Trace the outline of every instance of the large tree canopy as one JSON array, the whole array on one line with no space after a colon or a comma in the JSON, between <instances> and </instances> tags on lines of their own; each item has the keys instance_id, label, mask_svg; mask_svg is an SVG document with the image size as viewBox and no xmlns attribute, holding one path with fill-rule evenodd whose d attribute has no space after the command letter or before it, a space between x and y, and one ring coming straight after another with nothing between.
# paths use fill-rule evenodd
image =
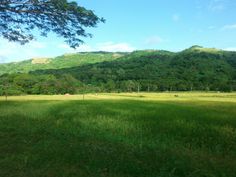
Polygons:
<instances>
[{"instance_id":1,"label":"large tree canopy","mask_svg":"<svg viewBox=\"0 0 236 177\"><path fill-rule=\"evenodd\" d=\"M0 35L9 40L10 41L19 42L23 44L27 43L36 37L32 34L34 29L39 29L41 36L47 36L48 32L53 32L60 36L64 38L66 43L67 43L74 48L78 46L83 42L82 37L89 37L93 36L89 33L87 33L85 29L89 27L95 27L100 22L104 22L104 19L99 17L93 13L93 11L85 9L86 8L80 6L75 2L69 2L66 0L0 0Z\"/></svg>"}]
</instances>

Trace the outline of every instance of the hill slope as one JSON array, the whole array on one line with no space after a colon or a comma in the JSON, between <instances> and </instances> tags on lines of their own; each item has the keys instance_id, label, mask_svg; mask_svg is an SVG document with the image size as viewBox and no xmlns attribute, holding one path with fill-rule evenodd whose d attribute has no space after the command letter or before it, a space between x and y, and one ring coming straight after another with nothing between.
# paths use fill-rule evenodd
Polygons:
<instances>
[{"instance_id":1,"label":"hill slope","mask_svg":"<svg viewBox=\"0 0 236 177\"><path fill-rule=\"evenodd\" d=\"M87 64L96 63L106 61L112 61L126 54L127 53L120 53L100 52L83 52L85 53L67 54L54 58L35 58L28 60L27 60L20 62L16 62L4 64L0 64L0 75L7 73L28 73L29 71L33 71L41 69L56 69L67 68L84 65Z\"/></svg>"},{"instance_id":2,"label":"hill slope","mask_svg":"<svg viewBox=\"0 0 236 177\"><path fill-rule=\"evenodd\" d=\"M117 56L112 53L105 53L102 59L96 56L102 53L86 53L85 55L93 56L95 59L76 61L76 56L73 60L76 64L73 65L72 62L65 64L64 60L59 58L54 60L58 65L50 63L44 65L40 64L39 71L34 68L28 68L29 74L13 74L2 77L3 80L16 90L24 93L33 94L52 94L85 92L108 92L119 91L123 92L132 91L181 91L198 90L231 91L236 90L236 52L229 52L221 50L204 48L199 46L194 46L181 52L173 53L174 52L151 50L137 51L127 54ZM53 69L46 69L40 66L50 67ZM80 56L85 54L76 54ZM48 62L44 60L42 62Z\"/></svg>"},{"instance_id":3,"label":"hill slope","mask_svg":"<svg viewBox=\"0 0 236 177\"><path fill-rule=\"evenodd\" d=\"M113 90L114 88L118 88L124 91L124 89L132 91L137 90L139 84L142 91L152 90L150 91L161 90L226 90L235 89L236 71L236 52L230 52L214 49L209 49L198 47L193 47L178 53L173 53L166 51L137 51L120 58L117 60L109 62L105 62L58 70L45 70L37 71L35 73L60 75L66 73L71 75L84 83L103 87L109 90Z\"/></svg>"}]
</instances>

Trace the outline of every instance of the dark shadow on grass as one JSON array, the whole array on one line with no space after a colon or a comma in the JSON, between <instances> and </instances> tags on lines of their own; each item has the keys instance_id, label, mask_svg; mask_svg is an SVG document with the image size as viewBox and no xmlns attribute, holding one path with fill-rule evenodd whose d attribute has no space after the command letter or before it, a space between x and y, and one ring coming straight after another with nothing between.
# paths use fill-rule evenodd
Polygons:
<instances>
[{"instance_id":1,"label":"dark shadow on grass","mask_svg":"<svg viewBox=\"0 0 236 177\"><path fill-rule=\"evenodd\" d=\"M83 101L47 102L47 103L35 101L31 102L10 102L0 106L1 111L11 109L14 111L5 113L5 116L0 115L0 176L69 176L83 176L140 177L147 176L152 177L161 176L165 177L210 176L231 176L235 174L236 159L234 155L235 145L232 141L236 137L227 137L216 130L210 125L205 123L211 122L212 118L208 119L203 109L195 106L191 107L187 107L173 103L155 102L130 101ZM216 125L220 127L224 126L220 120L212 123L213 127ZM222 116L219 112L213 114L217 120ZM214 149L218 142L219 149ZM229 121L225 118L225 126ZM27 110L30 114L26 114Z\"/></svg>"}]
</instances>

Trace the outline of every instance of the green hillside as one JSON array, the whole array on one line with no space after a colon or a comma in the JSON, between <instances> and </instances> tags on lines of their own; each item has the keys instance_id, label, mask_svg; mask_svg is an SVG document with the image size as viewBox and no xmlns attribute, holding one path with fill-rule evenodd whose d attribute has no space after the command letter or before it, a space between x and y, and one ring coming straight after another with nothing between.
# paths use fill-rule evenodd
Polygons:
<instances>
[{"instance_id":1,"label":"green hillside","mask_svg":"<svg viewBox=\"0 0 236 177\"><path fill-rule=\"evenodd\" d=\"M0 84L1 86L0 94L4 94L6 89L11 94L57 94L87 92L113 92L164 91L191 91L195 90L206 91L236 91L236 52L231 52L210 48L205 48L198 46L194 46L181 52L176 53L160 50L146 50L123 54L124 53L104 53L100 52L94 53L84 53L68 56L59 57L48 61L41 60L47 64L23 64L24 62L16 64L16 68L25 68L21 71L30 72L27 74L13 74L2 76ZM15 72L11 69L11 73Z\"/></svg>"},{"instance_id":2,"label":"green hillside","mask_svg":"<svg viewBox=\"0 0 236 177\"><path fill-rule=\"evenodd\" d=\"M192 90L235 90L236 72L236 52L229 52L221 50L204 48L194 46L181 52L175 53L164 51L137 51L130 54L126 55L118 60L109 62L104 62L65 69L57 70L44 70L38 71L35 73L60 75L66 73L71 75L84 83L102 87L109 91L116 89L123 91L137 91L138 86L141 91L154 91L179 90L183 91Z\"/></svg>"},{"instance_id":3,"label":"green hillside","mask_svg":"<svg viewBox=\"0 0 236 177\"><path fill-rule=\"evenodd\" d=\"M67 54L54 58L36 58L20 62L16 62L4 64L0 64L0 75L7 73L28 73L29 71L33 71L41 69L56 69L67 68L84 65L84 64L88 64L106 61L112 61L126 54L127 53L120 53L100 52L83 52L85 53Z\"/></svg>"}]
</instances>

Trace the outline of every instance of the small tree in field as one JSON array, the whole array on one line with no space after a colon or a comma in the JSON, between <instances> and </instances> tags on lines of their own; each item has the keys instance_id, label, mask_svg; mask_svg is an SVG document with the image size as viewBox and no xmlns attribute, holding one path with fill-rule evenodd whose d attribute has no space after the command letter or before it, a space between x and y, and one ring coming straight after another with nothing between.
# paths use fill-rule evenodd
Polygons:
<instances>
[{"instance_id":1,"label":"small tree in field","mask_svg":"<svg viewBox=\"0 0 236 177\"><path fill-rule=\"evenodd\" d=\"M92 27L96 27L97 23L104 22L104 19L97 16L92 11L80 6L75 2L69 2L66 0L0 0L0 36L4 37L10 41L18 42L22 44L27 43L35 38L32 32L35 28L39 31L42 36L47 36L48 32L53 32L60 36L64 38L66 43L68 43L72 48L76 48L83 42L82 37L91 37L92 35L86 32L84 28Z\"/></svg>"}]
</instances>

